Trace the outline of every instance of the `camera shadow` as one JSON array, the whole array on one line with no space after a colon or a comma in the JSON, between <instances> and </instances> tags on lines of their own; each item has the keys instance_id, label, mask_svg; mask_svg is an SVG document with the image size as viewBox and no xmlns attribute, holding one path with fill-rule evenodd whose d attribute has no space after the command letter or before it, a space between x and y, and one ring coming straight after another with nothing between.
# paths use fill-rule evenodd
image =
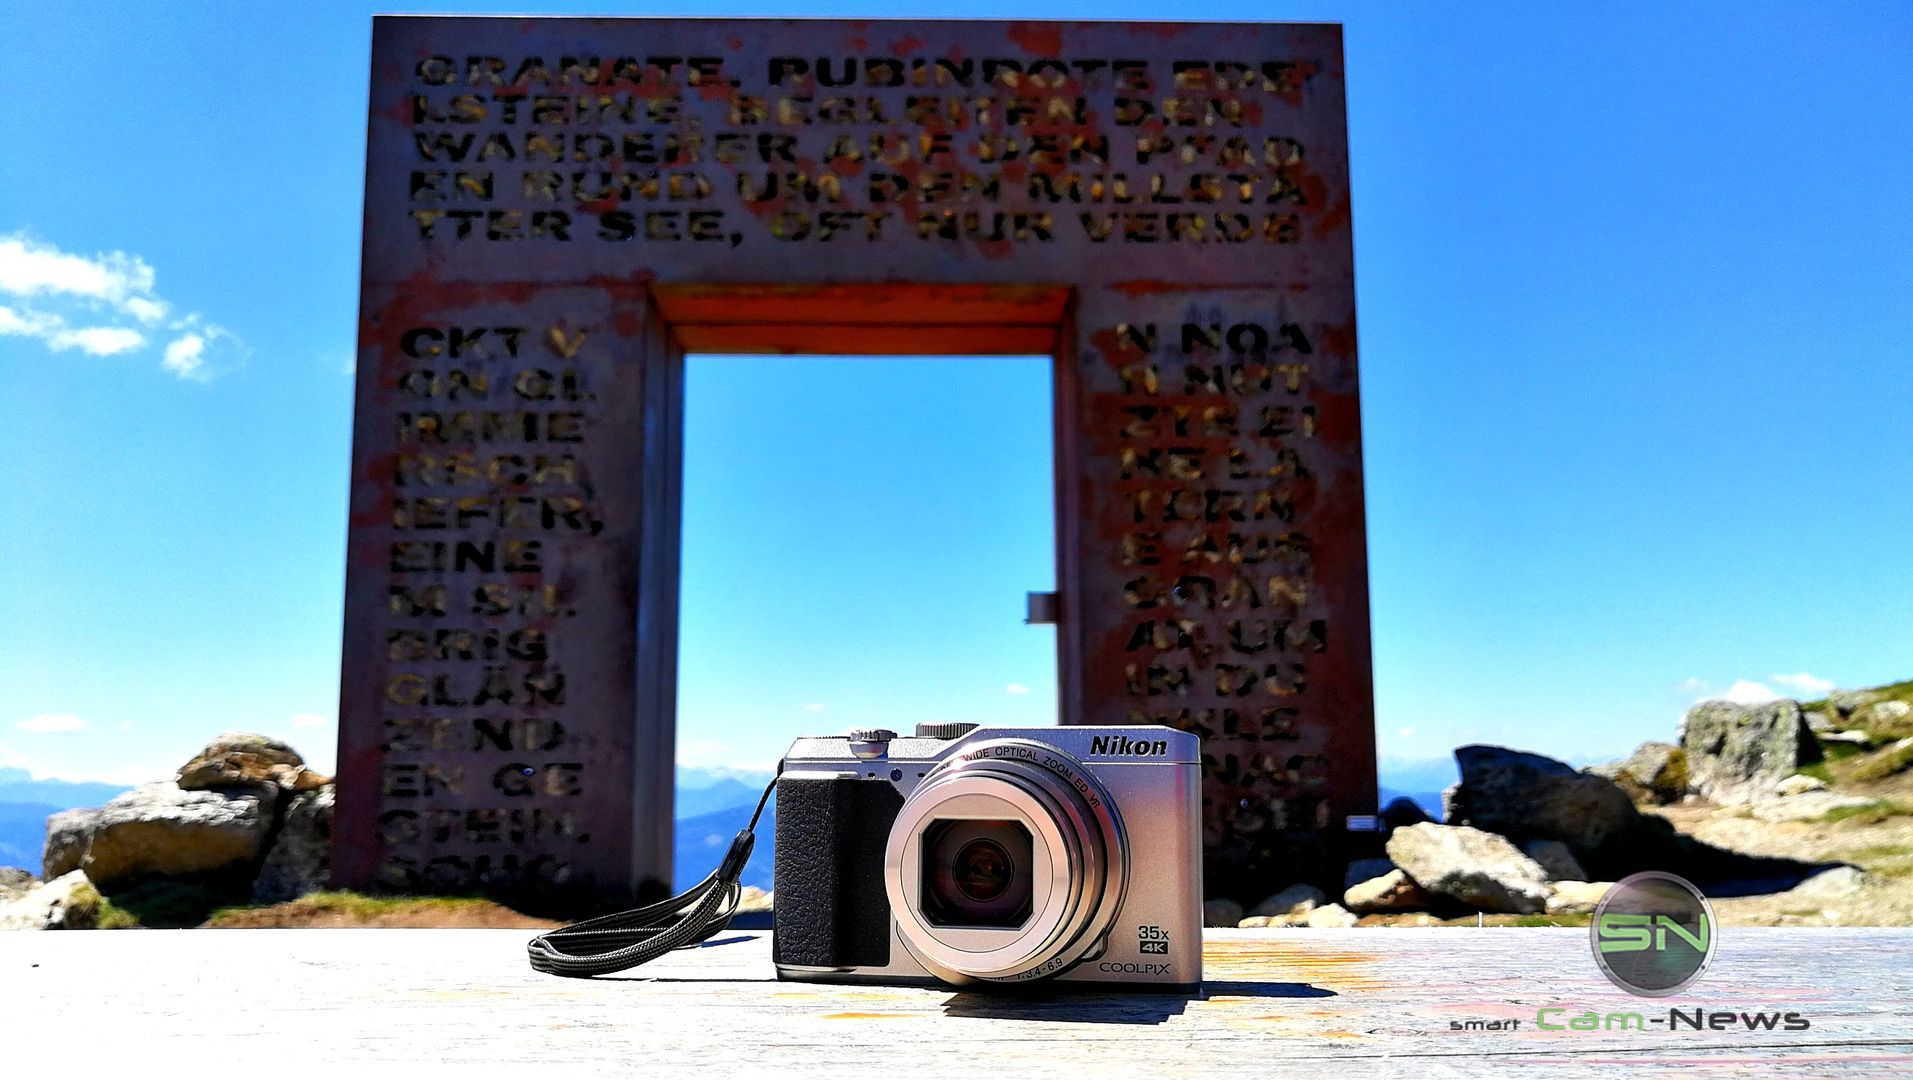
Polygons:
<instances>
[{"instance_id":1,"label":"camera shadow","mask_svg":"<svg viewBox=\"0 0 1913 1080\"><path fill-rule=\"evenodd\" d=\"M941 1005L946 1016L1070 1023L1158 1024L1183 1013L1190 1002L1217 997L1243 997L1277 999L1305 999L1337 996L1334 991L1304 983L1215 980L1205 981L1199 994L1160 994L1132 991L1109 993L1049 993L995 989L988 992L963 991L954 994Z\"/></svg>"}]
</instances>

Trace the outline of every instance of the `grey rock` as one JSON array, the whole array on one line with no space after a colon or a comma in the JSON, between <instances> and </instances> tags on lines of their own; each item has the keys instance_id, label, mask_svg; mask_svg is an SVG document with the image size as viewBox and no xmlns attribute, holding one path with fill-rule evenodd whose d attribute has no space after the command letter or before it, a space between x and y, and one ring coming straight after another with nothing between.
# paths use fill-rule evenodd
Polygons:
<instances>
[{"instance_id":1,"label":"grey rock","mask_svg":"<svg viewBox=\"0 0 1913 1080\"><path fill-rule=\"evenodd\" d=\"M46 839L43 851L41 878L51 881L80 868L100 813L98 809L70 809L48 816Z\"/></svg>"},{"instance_id":2,"label":"grey rock","mask_svg":"<svg viewBox=\"0 0 1913 1080\"><path fill-rule=\"evenodd\" d=\"M56 879L44 882L13 899L0 903L0 929L89 929L97 926L101 902L100 895L81 871L74 870Z\"/></svg>"},{"instance_id":3,"label":"grey rock","mask_svg":"<svg viewBox=\"0 0 1913 1080\"><path fill-rule=\"evenodd\" d=\"M1810 791L1789 797L1767 797L1748 806L1752 816L1766 822L1809 821L1838 810L1856 809L1875 805L1878 800L1863 796L1848 795L1827 791Z\"/></svg>"},{"instance_id":4,"label":"grey rock","mask_svg":"<svg viewBox=\"0 0 1913 1080\"><path fill-rule=\"evenodd\" d=\"M252 755L273 764L300 766L305 764L303 757L287 743L265 735L237 732L226 732L218 736L188 763L188 768L195 763L229 753L242 753Z\"/></svg>"},{"instance_id":5,"label":"grey rock","mask_svg":"<svg viewBox=\"0 0 1913 1080\"><path fill-rule=\"evenodd\" d=\"M178 770L175 783L185 790L258 789L263 794L272 794L281 789L291 792L310 791L329 783L331 779L308 770L298 752L282 741L264 735L228 732L218 737Z\"/></svg>"},{"instance_id":6,"label":"grey rock","mask_svg":"<svg viewBox=\"0 0 1913 1080\"><path fill-rule=\"evenodd\" d=\"M1444 789L1441 795L1443 815L1443 822L1452 825L1469 824L1469 814L1461 782L1458 781Z\"/></svg>"},{"instance_id":7,"label":"grey rock","mask_svg":"<svg viewBox=\"0 0 1913 1080\"><path fill-rule=\"evenodd\" d=\"M1541 839L1529 841L1521 845L1522 852L1537 863L1550 881L1584 881L1587 875L1571 849L1561 841Z\"/></svg>"},{"instance_id":8,"label":"grey rock","mask_svg":"<svg viewBox=\"0 0 1913 1080\"><path fill-rule=\"evenodd\" d=\"M1335 903L1311 909L1303 919L1302 925L1312 928L1346 928L1356 926L1358 917Z\"/></svg>"},{"instance_id":9,"label":"grey rock","mask_svg":"<svg viewBox=\"0 0 1913 1080\"><path fill-rule=\"evenodd\" d=\"M1825 710L1810 710L1803 713L1804 718L1811 730L1818 734L1837 729L1836 719L1838 715Z\"/></svg>"},{"instance_id":10,"label":"grey rock","mask_svg":"<svg viewBox=\"0 0 1913 1080\"><path fill-rule=\"evenodd\" d=\"M1408 912L1422 909L1430 906L1431 896L1401 869L1392 869L1381 876L1355 884L1344 891L1343 903L1348 910L1362 914Z\"/></svg>"},{"instance_id":11,"label":"grey rock","mask_svg":"<svg viewBox=\"0 0 1913 1080\"><path fill-rule=\"evenodd\" d=\"M280 828L269 849L253 884L253 900L262 903L285 902L324 888L329 880L329 858L335 802L336 787L326 786L294 795L284 811Z\"/></svg>"},{"instance_id":12,"label":"grey rock","mask_svg":"<svg viewBox=\"0 0 1913 1080\"><path fill-rule=\"evenodd\" d=\"M1863 727L1878 737L1894 739L1913 735L1913 705L1903 700L1884 700L1864 706L1853 713L1849 719L1854 725Z\"/></svg>"},{"instance_id":13,"label":"grey rock","mask_svg":"<svg viewBox=\"0 0 1913 1080\"><path fill-rule=\"evenodd\" d=\"M1359 883L1381 877L1398 868L1393 862L1385 858L1351 860L1345 871L1343 886L1345 890Z\"/></svg>"},{"instance_id":14,"label":"grey rock","mask_svg":"<svg viewBox=\"0 0 1913 1080\"><path fill-rule=\"evenodd\" d=\"M1427 892L1449 897L1484 911L1525 914L1544 911L1548 894L1545 871L1504 837L1475 828L1428 823L1396 831L1386 843L1389 857Z\"/></svg>"},{"instance_id":15,"label":"grey rock","mask_svg":"<svg viewBox=\"0 0 1913 1080\"><path fill-rule=\"evenodd\" d=\"M1629 796L1611 780L1579 771L1553 758L1495 746L1471 745L1455 750L1462 777L1458 799L1466 804L1470 826L1521 839L1557 839L1583 853L1599 847L1604 841L1634 824L1640 816Z\"/></svg>"},{"instance_id":16,"label":"grey rock","mask_svg":"<svg viewBox=\"0 0 1913 1080\"><path fill-rule=\"evenodd\" d=\"M1205 901L1203 906L1204 914L1204 926L1209 927L1237 927L1246 915L1241 904L1231 899L1222 898Z\"/></svg>"},{"instance_id":17,"label":"grey rock","mask_svg":"<svg viewBox=\"0 0 1913 1080\"><path fill-rule=\"evenodd\" d=\"M1653 796L1655 801L1665 804L1676 801L1686 793L1689 779L1686 755L1682 748L1666 742L1649 741L1641 744L1621 765L1621 772Z\"/></svg>"},{"instance_id":18,"label":"grey rock","mask_svg":"<svg viewBox=\"0 0 1913 1080\"><path fill-rule=\"evenodd\" d=\"M1301 915L1327 902L1327 895L1320 889L1308 884L1296 884L1288 887L1266 898L1249 911L1247 915L1269 917Z\"/></svg>"},{"instance_id":19,"label":"grey rock","mask_svg":"<svg viewBox=\"0 0 1913 1080\"><path fill-rule=\"evenodd\" d=\"M260 856L274 817L274 802L253 790L186 791L169 781L141 786L112 800L102 809L82 867L88 877L102 889L111 890L146 878L249 870Z\"/></svg>"},{"instance_id":20,"label":"grey rock","mask_svg":"<svg viewBox=\"0 0 1913 1080\"><path fill-rule=\"evenodd\" d=\"M1546 909L1548 914L1591 914L1614 883L1610 882L1590 882L1575 880L1561 880L1552 883Z\"/></svg>"},{"instance_id":21,"label":"grey rock","mask_svg":"<svg viewBox=\"0 0 1913 1080\"><path fill-rule=\"evenodd\" d=\"M1407 797L1398 797L1390 802L1381 812L1380 817L1386 829L1392 829L1425 822L1432 820L1419 804Z\"/></svg>"},{"instance_id":22,"label":"grey rock","mask_svg":"<svg viewBox=\"0 0 1913 1080\"><path fill-rule=\"evenodd\" d=\"M15 899L39 885L41 879L26 869L4 866L0 866L0 901Z\"/></svg>"},{"instance_id":23,"label":"grey rock","mask_svg":"<svg viewBox=\"0 0 1913 1080\"><path fill-rule=\"evenodd\" d=\"M1817 902L1851 897L1873 884L1875 880L1858 867L1847 865L1842 865L1825 870L1805 880L1786 894L1789 899Z\"/></svg>"},{"instance_id":24,"label":"grey rock","mask_svg":"<svg viewBox=\"0 0 1913 1080\"><path fill-rule=\"evenodd\" d=\"M1883 695L1874 690L1862 690L1858 691L1836 691L1827 698L1828 705L1841 716L1848 716L1860 709L1883 699Z\"/></svg>"},{"instance_id":25,"label":"grey rock","mask_svg":"<svg viewBox=\"0 0 1913 1080\"><path fill-rule=\"evenodd\" d=\"M1768 794L1777 781L1820 759L1819 749L1796 701L1781 700L1755 705L1739 705L1722 701L1704 702L1690 710L1684 719L1682 747L1687 753L1691 787L1720 803L1751 803Z\"/></svg>"},{"instance_id":26,"label":"grey rock","mask_svg":"<svg viewBox=\"0 0 1913 1080\"><path fill-rule=\"evenodd\" d=\"M1783 797L1794 796L1809 792L1826 790L1828 786L1826 782L1816 777L1797 773L1778 782L1775 787L1775 793Z\"/></svg>"},{"instance_id":27,"label":"grey rock","mask_svg":"<svg viewBox=\"0 0 1913 1080\"><path fill-rule=\"evenodd\" d=\"M1823 743L1844 743L1863 748L1869 748L1876 745L1878 741L1872 734L1862 729L1819 732L1817 738Z\"/></svg>"}]
</instances>

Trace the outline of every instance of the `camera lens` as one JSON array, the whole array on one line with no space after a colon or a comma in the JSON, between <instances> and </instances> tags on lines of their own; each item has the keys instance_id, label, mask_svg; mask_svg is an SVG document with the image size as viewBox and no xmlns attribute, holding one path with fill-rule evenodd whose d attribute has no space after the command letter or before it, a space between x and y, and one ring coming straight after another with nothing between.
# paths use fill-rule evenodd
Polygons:
<instances>
[{"instance_id":1,"label":"camera lens","mask_svg":"<svg viewBox=\"0 0 1913 1080\"><path fill-rule=\"evenodd\" d=\"M955 882L965 896L977 901L988 901L997 898L1010 886L1012 873L1010 855L1001 845L991 840L980 839L969 842L956 856L954 871Z\"/></svg>"},{"instance_id":2,"label":"camera lens","mask_svg":"<svg viewBox=\"0 0 1913 1080\"><path fill-rule=\"evenodd\" d=\"M1078 761L1052 744L1014 737L976 743L936 766L903 803L886 844L884 886L898 933L907 949L929 970L947 981L1014 981L1058 975L1089 953L1110 929L1125 894L1129 870L1128 846L1119 813L1097 777Z\"/></svg>"},{"instance_id":3,"label":"camera lens","mask_svg":"<svg viewBox=\"0 0 1913 1080\"><path fill-rule=\"evenodd\" d=\"M947 820L932 822L925 830L922 851L922 891L925 913L933 925L953 927L1016 928L1029 918L1033 888L1031 873L1032 840L1028 831L1018 822L1003 820Z\"/></svg>"}]
</instances>

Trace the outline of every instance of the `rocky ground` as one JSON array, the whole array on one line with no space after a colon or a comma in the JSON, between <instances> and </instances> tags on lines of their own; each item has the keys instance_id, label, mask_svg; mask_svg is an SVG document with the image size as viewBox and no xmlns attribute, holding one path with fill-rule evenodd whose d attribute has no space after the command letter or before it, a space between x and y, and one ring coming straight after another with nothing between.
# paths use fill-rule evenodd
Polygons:
<instances>
[{"instance_id":1,"label":"rocky ground","mask_svg":"<svg viewBox=\"0 0 1913 1080\"><path fill-rule=\"evenodd\" d=\"M1444 821L1434 822L1405 799L1384 810L1388 858L1350 863L1341 881L1299 882L1260 900L1216 897L1204 905L1211 926L1583 925L1613 882L1631 873L1664 869L1692 879L1708 892L1724 925L1913 925L1913 688L1913 682L1838 694L1820 702L1703 703L1688 713L1675 743L1649 742L1625 760L1581 771L1544 756L1489 745L1456 750L1462 781L1444 794ZM366 926L548 927L556 924L477 898L377 897L324 891L335 785L310 771L291 746L260 735L228 734L213 742L168 780L140 786L96 810L63 811L50 817L41 874L0 867L0 929ZM743 911L768 910L772 896L747 888Z\"/></svg>"},{"instance_id":2,"label":"rocky ground","mask_svg":"<svg viewBox=\"0 0 1913 1080\"><path fill-rule=\"evenodd\" d=\"M1625 760L1580 771L1548 758L1500 747L1470 746L1455 751L1463 781L1444 794L1444 822L1432 823L1414 805L1399 801L1386 811L1389 859L1350 864L1339 898L1316 882L1293 885L1251 906L1220 897L1204 906L1209 926L1583 925L1615 879L1647 870L1670 871L1692 879L1709 894L1724 925L1913 925L1913 683L1902 683L1808 702L1780 701L1750 706L1708 701L1688 713L1675 743L1649 742Z\"/></svg>"}]
</instances>

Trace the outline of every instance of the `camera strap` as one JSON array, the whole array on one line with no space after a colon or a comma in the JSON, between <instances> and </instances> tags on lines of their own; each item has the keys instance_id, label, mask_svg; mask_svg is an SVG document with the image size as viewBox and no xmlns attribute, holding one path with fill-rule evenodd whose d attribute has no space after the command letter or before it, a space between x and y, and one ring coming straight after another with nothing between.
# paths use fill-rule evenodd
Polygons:
<instances>
[{"instance_id":1,"label":"camera strap","mask_svg":"<svg viewBox=\"0 0 1913 1080\"><path fill-rule=\"evenodd\" d=\"M741 897L739 880L754 846L754 830L776 783L774 778L762 794L748 826L738 832L718 869L691 888L671 898L636 909L581 921L536 937L528 943L529 963L534 970L559 976L585 978L636 967L676 949L696 945L723 931L736 911Z\"/></svg>"}]
</instances>

